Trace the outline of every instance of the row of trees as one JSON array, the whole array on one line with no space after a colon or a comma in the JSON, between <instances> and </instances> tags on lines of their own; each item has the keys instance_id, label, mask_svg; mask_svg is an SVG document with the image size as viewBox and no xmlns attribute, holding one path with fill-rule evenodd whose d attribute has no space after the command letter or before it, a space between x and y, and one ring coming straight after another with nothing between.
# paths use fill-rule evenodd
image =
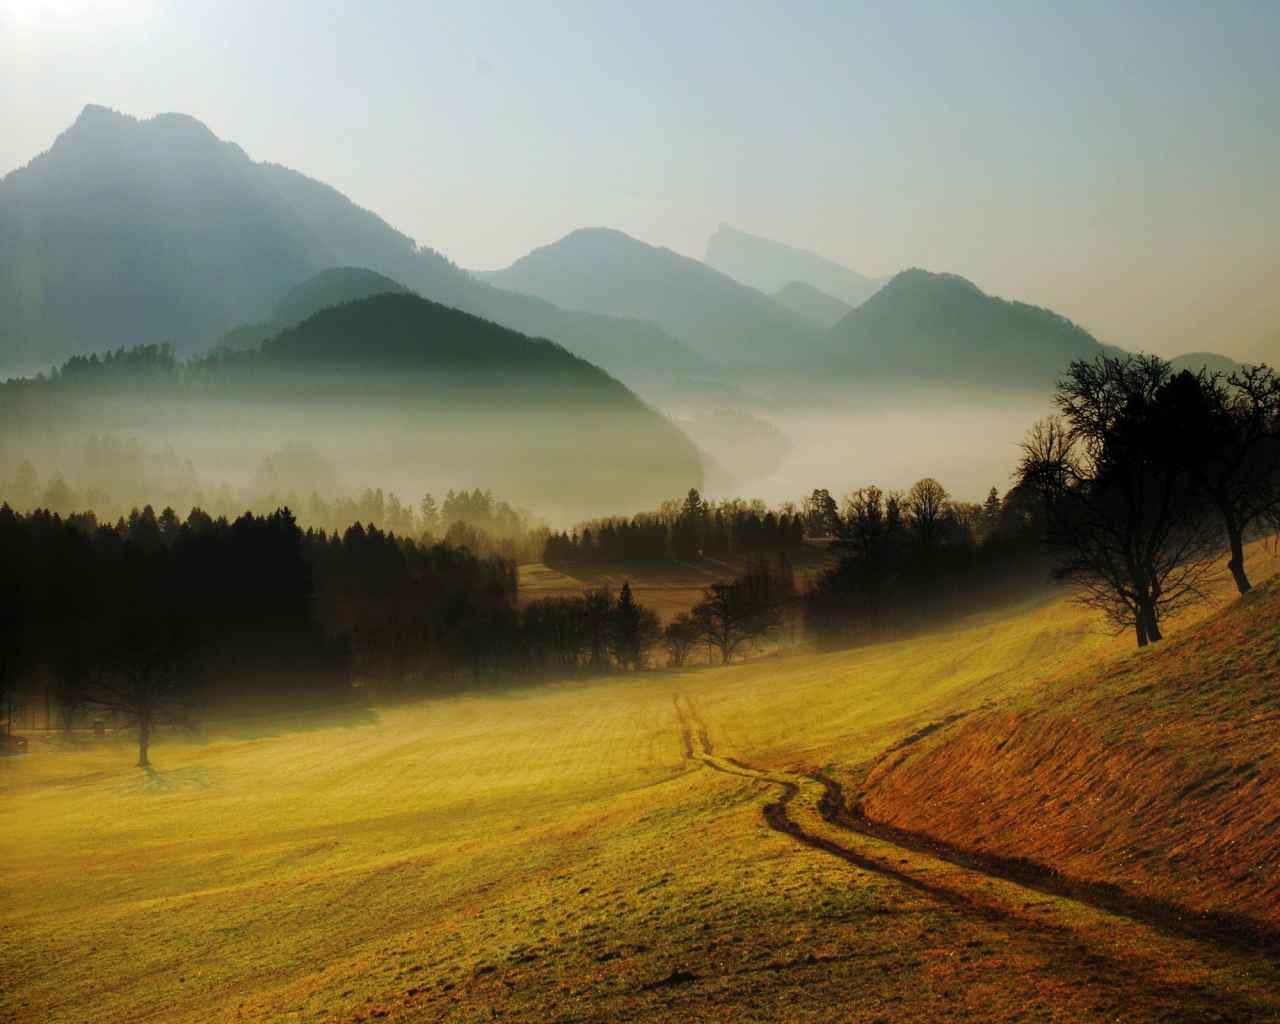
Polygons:
<instances>
[{"instance_id":1,"label":"row of trees","mask_svg":"<svg viewBox=\"0 0 1280 1024\"><path fill-rule=\"evenodd\" d=\"M1234 374L1175 372L1168 362L1150 355L1073 363L1053 394L1059 415L1037 424L1024 443L1018 486L1034 499L1047 547L1055 558L1054 579L1080 587L1086 601L1102 609L1120 628L1133 628L1139 647L1162 638L1163 617L1202 596L1217 552L1227 553L1226 566L1241 594L1251 589L1243 549L1248 538L1280 529L1280 380L1268 366L1256 366Z\"/></svg>"},{"instance_id":2,"label":"row of trees","mask_svg":"<svg viewBox=\"0 0 1280 1024\"><path fill-rule=\"evenodd\" d=\"M617 596L607 587L589 589L579 596L559 596L543 598L531 602L522 609L523 653L531 669L539 675L565 677L585 672L597 673L615 668L626 672L645 667L650 652L662 638L661 623L656 612L635 602L629 583L624 582Z\"/></svg>"},{"instance_id":3,"label":"row of trees","mask_svg":"<svg viewBox=\"0 0 1280 1024\"><path fill-rule=\"evenodd\" d=\"M806 536L804 519L796 507L789 503L774 511L758 501L748 502L737 498L715 503L706 501L695 488L690 490L682 502L666 502L657 512L641 513L630 518L614 517L581 524L573 531L549 534L543 549L543 563L555 567L583 564L619 564L655 563L780 552L800 546Z\"/></svg>"},{"instance_id":4,"label":"row of trees","mask_svg":"<svg viewBox=\"0 0 1280 1024\"><path fill-rule=\"evenodd\" d=\"M157 516L149 506L114 524L99 525L90 513L64 518L43 510L20 516L4 505L0 510L0 698L7 733L18 713L26 719L39 706L48 726L56 715L68 729L86 709L113 710L140 724L141 764L146 762L146 737L158 716L172 718L164 702L200 677L209 699L316 705L349 698L351 681L376 680L394 688L455 686L491 678L498 662L494 651L517 623L515 567L501 558L480 559L464 549L422 544L356 525L339 536L300 528L287 508L267 515L215 519L195 508L184 523L169 508Z\"/></svg>"},{"instance_id":5,"label":"row of trees","mask_svg":"<svg viewBox=\"0 0 1280 1024\"><path fill-rule=\"evenodd\" d=\"M833 547L842 552L837 564L808 582L803 599L805 628L820 646L835 647L876 639L1003 596L1034 583L1044 575L1035 516L1015 491L1001 499L994 487L982 505L955 501L937 480L925 477L903 493L868 486L851 493L838 505L822 500Z\"/></svg>"},{"instance_id":6,"label":"row of trees","mask_svg":"<svg viewBox=\"0 0 1280 1024\"><path fill-rule=\"evenodd\" d=\"M663 641L672 666L684 666L700 646L705 647L707 662L713 664L715 653L725 665L738 653L761 642L774 640L785 623L789 621L794 625L795 585L792 568L783 553L775 564L760 558L751 560L734 579L718 581L705 590L702 599L687 613L680 613L668 624L663 634Z\"/></svg>"}]
</instances>

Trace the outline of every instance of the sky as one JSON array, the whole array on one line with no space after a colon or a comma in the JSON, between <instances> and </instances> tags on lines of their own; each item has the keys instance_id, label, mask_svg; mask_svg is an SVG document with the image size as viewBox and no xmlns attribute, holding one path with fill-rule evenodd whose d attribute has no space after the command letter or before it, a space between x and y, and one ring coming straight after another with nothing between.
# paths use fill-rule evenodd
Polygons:
<instances>
[{"instance_id":1,"label":"sky","mask_svg":"<svg viewBox=\"0 0 1280 1024\"><path fill-rule=\"evenodd\" d=\"M326 182L466 268L494 269L581 226L608 226L699 259L719 222L812 251L874 278L911 266L962 274L992 294L1047 306L1085 326L1103 341L1166 355L1205 349L1238 355L1280 323L1280 2L1014 3L703 2L323 2L223 0L0 0L0 175L44 151L89 102L143 117L170 110L191 114L259 160L281 163Z\"/></svg>"}]
</instances>

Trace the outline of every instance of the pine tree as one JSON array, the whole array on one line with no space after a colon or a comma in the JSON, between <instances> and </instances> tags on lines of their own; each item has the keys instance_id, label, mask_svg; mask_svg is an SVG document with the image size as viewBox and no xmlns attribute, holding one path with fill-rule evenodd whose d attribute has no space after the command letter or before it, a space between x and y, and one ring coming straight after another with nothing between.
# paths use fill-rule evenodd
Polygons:
<instances>
[{"instance_id":1,"label":"pine tree","mask_svg":"<svg viewBox=\"0 0 1280 1024\"><path fill-rule=\"evenodd\" d=\"M440 513L437 507L435 499L431 493L427 493L420 503L419 512L424 533L433 536L437 535L440 525Z\"/></svg>"}]
</instances>

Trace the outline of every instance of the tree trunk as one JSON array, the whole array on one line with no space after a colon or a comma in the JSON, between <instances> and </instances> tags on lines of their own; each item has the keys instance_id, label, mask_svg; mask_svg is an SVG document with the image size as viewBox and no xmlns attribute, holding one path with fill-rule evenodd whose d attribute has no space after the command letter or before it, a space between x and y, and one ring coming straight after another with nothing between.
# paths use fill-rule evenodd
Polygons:
<instances>
[{"instance_id":1,"label":"tree trunk","mask_svg":"<svg viewBox=\"0 0 1280 1024\"><path fill-rule=\"evenodd\" d=\"M1251 584L1245 572L1243 546L1241 530L1234 520L1229 518L1226 525L1231 555L1228 566L1240 594L1246 594L1251 588Z\"/></svg>"},{"instance_id":2,"label":"tree trunk","mask_svg":"<svg viewBox=\"0 0 1280 1024\"><path fill-rule=\"evenodd\" d=\"M1147 634L1145 617L1140 610L1135 615L1135 627L1138 647L1142 648L1147 646L1149 641Z\"/></svg>"},{"instance_id":3,"label":"tree trunk","mask_svg":"<svg viewBox=\"0 0 1280 1024\"><path fill-rule=\"evenodd\" d=\"M1143 614L1145 620L1147 636L1152 643L1162 639L1162 634L1159 627L1157 612L1153 602L1144 607Z\"/></svg>"},{"instance_id":4,"label":"tree trunk","mask_svg":"<svg viewBox=\"0 0 1280 1024\"><path fill-rule=\"evenodd\" d=\"M139 758L136 767L143 768L150 768L150 763L148 759L149 737L149 723L145 718L140 718L138 723L139 737Z\"/></svg>"}]
</instances>

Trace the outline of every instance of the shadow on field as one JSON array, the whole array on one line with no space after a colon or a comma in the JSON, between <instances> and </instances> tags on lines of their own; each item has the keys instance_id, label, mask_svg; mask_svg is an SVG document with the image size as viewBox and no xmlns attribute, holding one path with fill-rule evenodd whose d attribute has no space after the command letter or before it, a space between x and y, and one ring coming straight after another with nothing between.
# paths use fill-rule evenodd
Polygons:
<instances>
[{"instance_id":1,"label":"shadow on field","mask_svg":"<svg viewBox=\"0 0 1280 1024\"><path fill-rule=\"evenodd\" d=\"M208 790L212 785L211 773L206 769L199 767L187 767L169 770L152 766L145 769L136 777L134 788L137 792L162 795L193 790Z\"/></svg>"},{"instance_id":2,"label":"shadow on field","mask_svg":"<svg viewBox=\"0 0 1280 1024\"><path fill-rule=\"evenodd\" d=\"M249 740L273 738L288 734L307 733L333 729L348 729L379 724L380 719L377 713L369 707L345 705L337 707L295 711L263 715L213 717L201 722L199 729L187 738L194 744L204 744L224 740Z\"/></svg>"}]
</instances>

